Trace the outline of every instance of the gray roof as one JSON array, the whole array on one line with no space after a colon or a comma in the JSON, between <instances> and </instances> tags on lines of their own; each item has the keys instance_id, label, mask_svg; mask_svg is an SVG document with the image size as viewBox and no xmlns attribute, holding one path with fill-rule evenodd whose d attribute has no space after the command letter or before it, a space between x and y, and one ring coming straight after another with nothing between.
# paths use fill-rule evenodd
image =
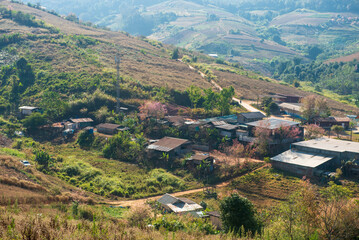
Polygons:
<instances>
[{"instance_id":1,"label":"gray roof","mask_svg":"<svg viewBox=\"0 0 359 240\"><path fill-rule=\"evenodd\" d=\"M216 211L212 211L210 212L206 212L207 215L216 217L220 218L221 214L220 216L220 212Z\"/></svg>"},{"instance_id":2,"label":"gray roof","mask_svg":"<svg viewBox=\"0 0 359 240\"><path fill-rule=\"evenodd\" d=\"M182 139L170 137L164 137L157 142L148 146L147 148L153 150L155 150L163 152L169 152L174 149L181 146L181 145L190 143L190 141L186 139Z\"/></svg>"},{"instance_id":3,"label":"gray roof","mask_svg":"<svg viewBox=\"0 0 359 240\"><path fill-rule=\"evenodd\" d=\"M289 151L283 152L283 153L271 158L272 161L275 161L294 165L307 167L314 168L318 167L324 163L329 161L333 159L335 157L333 156L327 156L318 154L314 154L297 151L291 150L287 150Z\"/></svg>"},{"instance_id":4,"label":"gray roof","mask_svg":"<svg viewBox=\"0 0 359 240\"><path fill-rule=\"evenodd\" d=\"M228 124L224 121L211 121L211 123L215 126L219 126Z\"/></svg>"},{"instance_id":5,"label":"gray roof","mask_svg":"<svg viewBox=\"0 0 359 240\"><path fill-rule=\"evenodd\" d=\"M196 154L192 156L187 160L195 160L202 161L207 159L211 157L210 156L209 154Z\"/></svg>"},{"instance_id":6,"label":"gray roof","mask_svg":"<svg viewBox=\"0 0 359 240\"><path fill-rule=\"evenodd\" d=\"M255 127L259 127L273 130L276 129L280 128L282 126L292 126L299 125L299 123L297 122L285 120L273 118L269 118L271 119L268 119L247 123L247 125Z\"/></svg>"},{"instance_id":7,"label":"gray roof","mask_svg":"<svg viewBox=\"0 0 359 240\"><path fill-rule=\"evenodd\" d=\"M215 126L217 128L223 130L230 131L235 130L239 127L237 125L227 124L223 125Z\"/></svg>"},{"instance_id":8,"label":"gray roof","mask_svg":"<svg viewBox=\"0 0 359 240\"><path fill-rule=\"evenodd\" d=\"M197 211L203 209L200 205L186 198L178 198L166 193L165 195L164 195L159 199L157 201L162 204L167 206L169 208L174 212L177 213L186 212L190 212Z\"/></svg>"},{"instance_id":9,"label":"gray roof","mask_svg":"<svg viewBox=\"0 0 359 240\"><path fill-rule=\"evenodd\" d=\"M264 114L258 111L259 112L254 112L242 113L238 114L241 115L247 119L253 119L264 118L265 116Z\"/></svg>"},{"instance_id":10,"label":"gray roof","mask_svg":"<svg viewBox=\"0 0 359 240\"><path fill-rule=\"evenodd\" d=\"M315 149L319 149L324 150L336 152L346 152L359 153L359 142L355 142L340 140L325 138L319 138L317 139L313 139L313 140L298 142L299 143L294 143L291 145L298 146L302 146Z\"/></svg>"},{"instance_id":11,"label":"gray roof","mask_svg":"<svg viewBox=\"0 0 359 240\"><path fill-rule=\"evenodd\" d=\"M293 110L299 112L303 111L301 109L301 104L299 103L281 103L277 105L280 107L280 108Z\"/></svg>"}]
</instances>

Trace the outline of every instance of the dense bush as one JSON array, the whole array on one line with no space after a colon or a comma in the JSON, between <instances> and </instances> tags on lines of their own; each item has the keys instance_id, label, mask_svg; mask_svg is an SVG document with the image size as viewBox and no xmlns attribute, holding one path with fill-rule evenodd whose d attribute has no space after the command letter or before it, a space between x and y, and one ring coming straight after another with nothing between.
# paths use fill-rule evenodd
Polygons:
<instances>
[{"instance_id":1,"label":"dense bush","mask_svg":"<svg viewBox=\"0 0 359 240\"><path fill-rule=\"evenodd\" d=\"M103 153L106 158L111 158L123 161L134 162L139 161L141 157L142 159L141 153L142 155L143 150L140 144L135 141L132 140L131 137L130 133L127 131L123 131L125 132L120 132L111 138L110 138L108 143L104 146Z\"/></svg>"}]
</instances>

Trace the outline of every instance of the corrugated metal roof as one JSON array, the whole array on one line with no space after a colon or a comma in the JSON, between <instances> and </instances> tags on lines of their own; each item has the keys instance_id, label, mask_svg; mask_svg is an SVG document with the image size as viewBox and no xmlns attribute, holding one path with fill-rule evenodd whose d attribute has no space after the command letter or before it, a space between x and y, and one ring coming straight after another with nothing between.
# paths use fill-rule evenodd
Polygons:
<instances>
[{"instance_id":1,"label":"corrugated metal roof","mask_svg":"<svg viewBox=\"0 0 359 240\"><path fill-rule=\"evenodd\" d=\"M201 161L205 160L210 157L208 154L196 154L194 155L187 160L196 160Z\"/></svg>"},{"instance_id":2,"label":"corrugated metal roof","mask_svg":"<svg viewBox=\"0 0 359 240\"><path fill-rule=\"evenodd\" d=\"M216 128L224 130L231 131L237 129L238 127L237 125L227 124L224 125L216 126Z\"/></svg>"},{"instance_id":3,"label":"corrugated metal roof","mask_svg":"<svg viewBox=\"0 0 359 240\"><path fill-rule=\"evenodd\" d=\"M282 103L278 105L279 107L284 109L293 110L299 112L301 112L301 104L289 103Z\"/></svg>"},{"instance_id":4,"label":"corrugated metal roof","mask_svg":"<svg viewBox=\"0 0 359 240\"><path fill-rule=\"evenodd\" d=\"M159 199L157 201L164 205L168 206L173 212L177 213L186 212L190 212L199 210L204 209L200 205L186 198L178 198L166 193L165 195L164 195Z\"/></svg>"},{"instance_id":5,"label":"corrugated metal roof","mask_svg":"<svg viewBox=\"0 0 359 240\"><path fill-rule=\"evenodd\" d=\"M94 121L90 118L79 118L75 119L71 118L70 121L74 123L83 123L88 122L92 122Z\"/></svg>"},{"instance_id":6,"label":"corrugated metal roof","mask_svg":"<svg viewBox=\"0 0 359 240\"><path fill-rule=\"evenodd\" d=\"M212 211L210 212L206 212L206 214L210 216L214 216L219 218L220 217L220 213L217 211Z\"/></svg>"},{"instance_id":7,"label":"corrugated metal roof","mask_svg":"<svg viewBox=\"0 0 359 240\"><path fill-rule=\"evenodd\" d=\"M339 122L350 122L350 118L346 117L332 117L322 118L318 117L313 119L315 120L313 121L324 122L328 122L332 123Z\"/></svg>"},{"instance_id":8,"label":"corrugated metal roof","mask_svg":"<svg viewBox=\"0 0 359 240\"><path fill-rule=\"evenodd\" d=\"M260 112L248 112L246 113L242 113L238 114L241 115L246 118L249 119L254 119L263 118L266 116Z\"/></svg>"},{"instance_id":9,"label":"corrugated metal roof","mask_svg":"<svg viewBox=\"0 0 359 240\"><path fill-rule=\"evenodd\" d=\"M292 126L299 125L299 123L297 122L285 120L280 119L270 118L271 119L262 120L249 123L247 123L247 125L255 127L259 127L273 130L274 129L280 128L282 126Z\"/></svg>"},{"instance_id":10,"label":"corrugated metal roof","mask_svg":"<svg viewBox=\"0 0 359 240\"><path fill-rule=\"evenodd\" d=\"M163 204L165 205L174 203L179 200L175 197L167 193L166 194L162 196L162 197L157 200L159 202L162 204Z\"/></svg>"},{"instance_id":11,"label":"corrugated metal roof","mask_svg":"<svg viewBox=\"0 0 359 240\"><path fill-rule=\"evenodd\" d=\"M213 121L211 122L214 126L218 126L224 125L228 124L224 121Z\"/></svg>"},{"instance_id":12,"label":"corrugated metal roof","mask_svg":"<svg viewBox=\"0 0 359 240\"><path fill-rule=\"evenodd\" d=\"M184 144L190 143L190 141L186 139L182 139L170 137L164 137L157 142L148 146L147 148L153 150L155 150L163 152L168 152Z\"/></svg>"},{"instance_id":13,"label":"corrugated metal roof","mask_svg":"<svg viewBox=\"0 0 359 240\"><path fill-rule=\"evenodd\" d=\"M98 125L95 127L100 128L104 128L113 130L118 128L121 127L120 125L116 124L107 123L103 123Z\"/></svg>"},{"instance_id":14,"label":"corrugated metal roof","mask_svg":"<svg viewBox=\"0 0 359 240\"><path fill-rule=\"evenodd\" d=\"M335 157L333 156L329 156L317 154L308 153L291 150L287 150L289 151L283 152L283 153L271 158L272 161L275 161L290 164L307 167L314 168L319 166L326 162L330 161Z\"/></svg>"}]
</instances>

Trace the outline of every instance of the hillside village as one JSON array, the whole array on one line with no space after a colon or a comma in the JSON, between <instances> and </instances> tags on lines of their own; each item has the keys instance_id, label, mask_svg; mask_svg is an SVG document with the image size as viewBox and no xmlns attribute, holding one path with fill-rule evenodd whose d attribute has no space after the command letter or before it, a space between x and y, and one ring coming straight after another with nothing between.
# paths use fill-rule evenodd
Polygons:
<instances>
[{"instance_id":1,"label":"hillside village","mask_svg":"<svg viewBox=\"0 0 359 240\"><path fill-rule=\"evenodd\" d=\"M1 0L0 5L0 29L4 36L0 37L0 52L12 55L0 64L0 239L273 239L359 239L359 233L359 108L317 92L307 92L247 70L235 63L218 61L217 57L168 46L156 41L78 24L44 8ZM357 19L342 18L346 21ZM79 30L86 34L76 34Z\"/></svg>"}]
</instances>

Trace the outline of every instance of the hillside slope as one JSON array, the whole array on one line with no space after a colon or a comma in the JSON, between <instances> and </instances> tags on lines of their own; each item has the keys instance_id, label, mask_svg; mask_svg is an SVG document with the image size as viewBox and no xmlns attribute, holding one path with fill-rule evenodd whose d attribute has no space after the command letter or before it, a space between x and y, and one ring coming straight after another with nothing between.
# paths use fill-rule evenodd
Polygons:
<instances>
[{"instance_id":1,"label":"hillside slope","mask_svg":"<svg viewBox=\"0 0 359 240\"><path fill-rule=\"evenodd\" d=\"M23 5L1 0L0 5L22 12L29 13L59 29L61 33L51 33L48 29L39 27L30 27L16 22L7 18L0 19L0 31L8 35L16 33L22 34L21 41L17 43L12 43L2 48L8 54L19 57L25 56L32 66L35 77L35 83L24 90L22 102L28 104L40 98L45 90L56 91L62 94L66 100L80 98L92 93L99 89L110 95L114 96L113 80L115 76L114 56L119 50L121 57L121 74L127 84L133 82L136 86L128 85L129 91L137 91L135 98L144 98L143 94L138 87L148 85L160 87L166 86L183 91L192 84L204 88L213 87L209 82L202 78L198 72L189 68L187 64L176 60L172 60L170 56L173 48L151 40L135 38L122 33L93 28L77 24L51 14ZM219 72L214 73L219 77L219 84L225 86L232 85L237 89L237 94L245 98L254 99L256 95L268 93L268 88L273 92L283 87L274 81L266 82L248 77L248 72L234 68L238 72L242 71L240 75L230 72L225 73ZM333 103L333 107L340 111L355 112L358 110L338 102ZM12 83L8 80L3 83L2 93L4 98L8 93ZM214 62L202 55L181 50L185 54L199 57L199 61ZM288 86L287 86L280 92L309 94ZM246 87L242 87L243 82L247 82ZM247 94L248 88L253 93ZM140 88L147 91L145 86Z\"/></svg>"},{"instance_id":2,"label":"hillside slope","mask_svg":"<svg viewBox=\"0 0 359 240\"><path fill-rule=\"evenodd\" d=\"M209 88L209 84L205 82L195 73L188 70L187 66L175 60L170 59L170 54L166 48L159 45L156 47L148 43L122 33L108 31L79 25L48 13L27 6L9 2L4 0L0 0L0 5L20 11L33 14L39 19L43 20L47 23L61 29L61 33L68 35L77 35L81 34L99 40L102 44L96 45L92 49L98 57L97 61L100 65L102 69L105 68L114 69L114 57L118 51L121 56L121 75L130 77L144 84L163 86L163 83L167 83L171 87L181 89L192 84ZM52 66L75 66L70 70L78 69L77 64L82 61L78 58L76 63L63 62L71 60L66 57L62 59L58 59L65 53L59 51L66 49L60 46L56 49L47 49L50 44L40 40L38 42L33 41L33 45L44 48L41 52L45 55L51 55ZM33 34L43 30L41 30L19 25L7 19L2 19L0 23L0 28L3 33L18 33ZM56 38L57 34L50 34L52 38Z\"/></svg>"}]
</instances>

